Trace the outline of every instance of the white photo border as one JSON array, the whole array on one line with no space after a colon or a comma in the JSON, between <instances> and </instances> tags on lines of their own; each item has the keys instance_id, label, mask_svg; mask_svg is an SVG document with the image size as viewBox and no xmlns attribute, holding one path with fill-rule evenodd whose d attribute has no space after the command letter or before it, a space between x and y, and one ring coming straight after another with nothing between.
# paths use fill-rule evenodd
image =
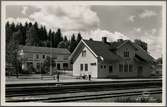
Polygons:
<instances>
[{"instance_id":1,"label":"white photo border","mask_svg":"<svg viewBox=\"0 0 167 107\"><path fill-rule=\"evenodd\" d=\"M164 1L2 1L1 4L1 105L6 106L47 106L88 106L165 106L166 102L166 61L166 2ZM53 5L55 4L50 2L56 2L56 4L70 5L72 4L79 5L107 5L131 6L149 6L147 5L154 6L162 6L162 32L163 50L162 48L163 54L163 71L162 75L163 83L162 87L163 91L162 98L162 103L31 103L6 103L5 100L5 25L6 7L8 5Z\"/></svg>"}]
</instances>

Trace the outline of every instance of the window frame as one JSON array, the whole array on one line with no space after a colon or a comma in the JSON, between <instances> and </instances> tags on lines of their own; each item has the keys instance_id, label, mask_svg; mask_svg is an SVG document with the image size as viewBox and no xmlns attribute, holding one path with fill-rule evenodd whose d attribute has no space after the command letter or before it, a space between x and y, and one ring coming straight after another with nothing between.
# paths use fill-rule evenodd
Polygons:
<instances>
[{"instance_id":1,"label":"window frame","mask_svg":"<svg viewBox=\"0 0 167 107\"><path fill-rule=\"evenodd\" d=\"M82 50L82 57L85 57L86 55L86 50Z\"/></svg>"},{"instance_id":2,"label":"window frame","mask_svg":"<svg viewBox=\"0 0 167 107\"><path fill-rule=\"evenodd\" d=\"M129 57L129 52L127 48L125 48L124 53L124 57Z\"/></svg>"},{"instance_id":3,"label":"window frame","mask_svg":"<svg viewBox=\"0 0 167 107\"><path fill-rule=\"evenodd\" d=\"M101 69L103 69L103 65L101 65Z\"/></svg>"},{"instance_id":4,"label":"window frame","mask_svg":"<svg viewBox=\"0 0 167 107\"><path fill-rule=\"evenodd\" d=\"M124 72L129 72L129 64L124 64ZM127 68L127 69L126 70L126 68Z\"/></svg>"},{"instance_id":5,"label":"window frame","mask_svg":"<svg viewBox=\"0 0 167 107\"><path fill-rule=\"evenodd\" d=\"M129 64L129 72L133 72L133 64Z\"/></svg>"},{"instance_id":6,"label":"window frame","mask_svg":"<svg viewBox=\"0 0 167 107\"><path fill-rule=\"evenodd\" d=\"M81 65L80 63L80 71L83 71L83 67L84 68L82 63Z\"/></svg>"},{"instance_id":7,"label":"window frame","mask_svg":"<svg viewBox=\"0 0 167 107\"><path fill-rule=\"evenodd\" d=\"M85 71L88 71L88 64L85 64Z\"/></svg>"},{"instance_id":8,"label":"window frame","mask_svg":"<svg viewBox=\"0 0 167 107\"><path fill-rule=\"evenodd\" d=\"M109 73L113 73L113 65L109 65ZM110 70L110 68L111 68L111 69Z\"/></svg>"},{"instance_id":9,"label":"window frame","mask_svg":"<svg viewBox=\"0 0 167 107\"><path fill-rule=\"evenodd\" d=\"M43 54L42 58L45 59L47 57Z\"/></svg>"},{"instance_id":10,"label":"window frame","mask_svg":"<svg viewBox=\"0 0 167 107\"><path fill-rule=\"evenodd\" d=\"M68 63L63 63L63 68L68 68Z\"/></svg>"},{"instance_id":11,"label":"window frame","mask_svg":"<svg viewBox=\"0 0 167 107\"><path fill-rule=\"evenodd\" d=\"M124 72L124 64L119 64L119 72ZM121 69L121 67L122 67L122 68Z\"/></svg>"}]
</instances>

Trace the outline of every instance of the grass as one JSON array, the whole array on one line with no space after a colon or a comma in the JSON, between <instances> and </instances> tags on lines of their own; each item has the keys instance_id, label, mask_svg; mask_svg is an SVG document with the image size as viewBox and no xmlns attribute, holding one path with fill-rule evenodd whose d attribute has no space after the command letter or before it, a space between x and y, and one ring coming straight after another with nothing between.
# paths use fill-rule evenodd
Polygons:
<instances>
[{"instance_id":1,"label":"grass","mask_svg":"<svg viewBox=\"0 0 167 107\"><path fill-rule=\"evenodd\" d=\"M140 101L138 101L136 100L138 96L131 96L117 97L106 98L98 99L87 100L77 101L75 102L97 102L110 103L114 103L112 102L117 103L161 103L162 101L162 95L160 94L152 94L150 98L152 97L157 100Z\"/></svg>"},{"instance_id":2,"label":"grass","mask_svg":"<svg viewBox=\"0 0 167 107\"><path fill-rule=\"evenodd\" d=\"M136 96L128 96L122 97L118 97L113 101L116 102L130 102L145 103L161 103L162 101L162 95L158 95L158 93L155 97L155 95L144 96L146 95L141 95L134 97Z\"/></svg>"}]
</instances>

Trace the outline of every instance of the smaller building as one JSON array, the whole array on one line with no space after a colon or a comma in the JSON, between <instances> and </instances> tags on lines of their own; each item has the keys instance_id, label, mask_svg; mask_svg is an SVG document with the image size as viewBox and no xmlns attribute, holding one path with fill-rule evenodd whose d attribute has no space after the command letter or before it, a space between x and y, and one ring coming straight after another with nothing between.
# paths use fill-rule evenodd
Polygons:
<instances>
[{"instance_id":1,"label":"smaller building","mask_svg":"<svg viewBox=\"0 0 167 107\"><path fill-rule=\"evenodd\" d=\"M44 47L28 46L19 46L19 56L21 59L25 59L22 62L22 69L26 69L25 70L29 67L27 66L32 66L37 70L35 71L40 72L41 67L44 62L47 58L48 57L50 57L52 59L55 66L54 65L54 69L59 70L71 70L72 68L71 64L70 63L69 57L71 53L66 49L64 48L54 48Z\"/></svg>"}]
</instances>

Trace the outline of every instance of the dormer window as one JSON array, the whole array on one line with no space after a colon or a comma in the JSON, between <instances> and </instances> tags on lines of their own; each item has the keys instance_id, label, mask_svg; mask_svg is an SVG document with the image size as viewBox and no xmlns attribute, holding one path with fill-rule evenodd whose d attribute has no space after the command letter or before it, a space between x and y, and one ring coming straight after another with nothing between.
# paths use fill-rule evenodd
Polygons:
<instances>
[{"instance_id":1,"label":"dormer window","mask_svg":"<svg viewBox=\"0 0 167 107\"><path fill-rule=\"evenodd\" d=\"M124 52L124 57L129 57L129 52L126 48Z\"/></svg>"},{"instance_id":2,"label":"dormer window","mask_svg":"<svg viewBox=\"0 0 167 107\"><path fill-rule=\"evenodd\" d=\"M86 50L83 50L82 52L82 56L86 56Z\"/></svg>"}]
</instances>

